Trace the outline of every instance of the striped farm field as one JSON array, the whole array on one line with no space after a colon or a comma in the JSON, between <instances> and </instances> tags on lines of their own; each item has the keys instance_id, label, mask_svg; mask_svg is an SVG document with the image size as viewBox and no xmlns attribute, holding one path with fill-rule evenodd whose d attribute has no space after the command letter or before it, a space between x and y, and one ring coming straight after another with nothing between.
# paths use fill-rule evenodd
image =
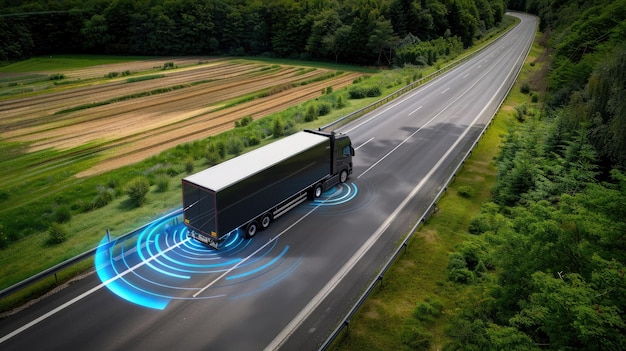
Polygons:
<instances>
[{"instance_id":1,"label":"striped farm field","mask_svg":"<svg viewBox=\"0 0 626 351\"><path fill-rule=\"evenodd\" d=\"M78 177L105 172L141 160L182 143L204 138L234 127L234 122L246 116L257 119L319 96L326 87L337 89L348 85L364 73L339 71L321 68L273 64L251 61L202 58L180 60L170 60L176 68L165 70L159 69L159 62L128 62L57 72L63 74L69 83L45 88L26 94L3 95L0 101L0 137L3 142L26 144L29 152L48 150L68 150L84 148L83 152L98 160L90 167L78 173ZM130 75L108 79L103 79L109 72L128 71ZM38 167L44 166L48 162L38 159ZM50 162L59 163L58 158Z\"/></svg>"}]
</instances>

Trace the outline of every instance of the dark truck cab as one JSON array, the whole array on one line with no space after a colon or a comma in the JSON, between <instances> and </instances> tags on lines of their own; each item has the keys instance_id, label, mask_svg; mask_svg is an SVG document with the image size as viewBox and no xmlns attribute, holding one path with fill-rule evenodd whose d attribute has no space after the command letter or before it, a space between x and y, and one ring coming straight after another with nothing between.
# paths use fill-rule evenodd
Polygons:
<instances>
[{"instance_id":1,"label":"dark truck cab","mask_svg":"<svg viewBox=\"0 0 626 351\"><path fill-rule=\"evenodd\" d=\"M184 222L188 229L188 236L217 249L222 241L233 232L242 229L246 238L252 237L260 230L268 228L272 221L309 198L317 198L327 189L339 183L345 182L352 172L352 157L354 153L350 138L344 134L305 130L279 140L182 179L182 187Z\"/></svg>"}]
</instances>

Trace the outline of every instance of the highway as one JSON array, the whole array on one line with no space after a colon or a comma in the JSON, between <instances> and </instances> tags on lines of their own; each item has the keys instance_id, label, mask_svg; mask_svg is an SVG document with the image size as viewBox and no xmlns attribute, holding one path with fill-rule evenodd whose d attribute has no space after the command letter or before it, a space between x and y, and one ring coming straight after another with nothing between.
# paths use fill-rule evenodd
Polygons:
<instances>
[{"instance_id":1,"label":"highway","mask_svg":"<svg viewBox=\"0 0 626 351\"><path fill-rule=\"evenodd\" d=\"M214 251L188 239L178 213L173 213L156 222L131 239L103 245L94 258L96 272L10 317L0 321L0 350L20 350L316 350L336 327L429 205L491 118L510 89L533 41L537 24L535 17L515 13L522 22L502 38L462 65L338 130L350 135L356 150L353 175L348 182L325 193L321 199L304 203L273 223L271 227L247 241L234 236L223 250Z\"/></svg>"}]
</instances>

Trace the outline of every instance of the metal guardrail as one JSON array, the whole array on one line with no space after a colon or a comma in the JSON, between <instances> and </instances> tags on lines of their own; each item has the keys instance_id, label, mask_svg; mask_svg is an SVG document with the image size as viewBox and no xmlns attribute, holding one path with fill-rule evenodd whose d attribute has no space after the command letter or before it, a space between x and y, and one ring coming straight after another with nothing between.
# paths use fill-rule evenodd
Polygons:
<instances>
[{"instance_id":1,"label":"metal guardrail","mask_svg":"<svg viewBox=\"0 0 626 351\"><path fill-rule=\"evenodd\" d=\"M386 96L362 108L319 128L322 131L328 131L344 125L363 115L376 109L394 99L401 96L410 91L423 85L437 77L455 68L466 61L470 59L498 41L514 27L511 27L505 31L497 38L482 48L459 59L454 61L440 69L414 82L409 84Z\"/></svg>"},{"instance_id":2,"label":"metal guardrail","mask_svg":"<svg viewBox=\"0 0 626 351\"><path fill-rule=\"evenodd\" d=\"M331 123L319 128L324 131L344 125L365 114L414 89L447 72L476 55L486 48L496 42L513 28L510 28L489 44L477 51L451 63L444 67L374 102ZM430 205L428 209L411 230L409 235L398 248L394 254L385 265L381 272L371 283L367 289L350 311L344 320L322 346L320 350L326 350L347 324L376 286L378 282L382 280L385 273L395 261L401 251L406 245L419 225L425 220L427 216L436 205L436 203L467 158L490 124L488 123L452 175ZM0 300L43 279L53 275L94 255L101 245L60 263L26 279L0 291ZM159 220L157 219L102 245L110 245L119 240L125 240ZM182 209L170 212L167 216L182 214Z\"/></svg>"},{"instance_id":3,"label":"metal guardrail","mask_svg":"<svg viewBox=\"0 0 626 351\"><path fill-rule=\"evenodd\" d=\"M472 144L457 166L445 182L443 186L429 205L424 213L410 230L407 236L386 263L381 270L371 282L355 304L332 333L320 347L319 351L327 350L340 334L344 328L349 327L350 322L361 306L373 291L378 283L382 281L385 274L397 259L402 251L408 245L408 241L412 239L419 226L426 220L436 207L438 201L445 192L452 181L464 165L476 146L482 138L491 124L495 115L510 92L514 84L514 80L493 114L485 125L480 134ZM464 58L461 62L483 50L499 40L513 28L513 27L506 31L495 40L480 50ZM517 78L523 65L520 65L516 75ZM526 52L526 58L530 50L530 46Z\"/></svg>"},{"instance_id":4,"label":"metal guardrail","mask_svg":"<svg viewBox=\"0 0 626 351\"><path fill-rule=\"evenodd\" d=\"M22 281L0 291L0 299L4 298L37 282L43 279L53 275L94 255L96 251L104 246L111 245L119 240L123 240L131 237L142 230L158 221L158 220L153 221L131 231L105 243L60 263ZM178 209L167 214L164 216L174 216L182 214L182 209ZM106 234L110 237L108 229Z\"/></svg>"}]
</instances>

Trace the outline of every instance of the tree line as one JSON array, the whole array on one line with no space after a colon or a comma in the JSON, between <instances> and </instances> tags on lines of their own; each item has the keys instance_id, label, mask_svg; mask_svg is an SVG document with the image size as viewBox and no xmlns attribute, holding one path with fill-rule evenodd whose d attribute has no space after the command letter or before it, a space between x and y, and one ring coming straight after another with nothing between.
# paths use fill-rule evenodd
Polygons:
<instances>
[{"instance_id":1,"label":"tree line","mask_svg":"<svg viewBox=\"0 0 626 351\"><path fill-rule=\"evenodd\" d=\"M289 58L323 60L363 65L420 64L431 62L439 53L468 46L502 21L506 0L276 0L120 0L28 1L6 0L0 11L0 62L20 60L33 56L66 53L112 54L125 55L260 55ZM428 45L416 45L439 39L438 48L432 48Z\"/></svg>"},{"instance_id":2,"label":"tree line","mask_svg":"<svg viewBox=\"0 0 626 351\"><path fill-rule=\"evenodd\" d=\"M476 285L471 289L475 295L452 320L446 332L451 341L446 350L626 350L626 147L626 40L626 0L570 1L524 0L512 2L508 5L540 15L544 33L551 34L545 43L552 56L546 82L536 82L532 89L544 90L543 109L533 110L527 106L517 110L517 118L521 123L506 135L502 150L497 160L498 176L493 192L493 197L471 221L469 232L474 235L460 246L450 257L447 273L450 280L460 284Z\"/></svg>"}]
</instances>

